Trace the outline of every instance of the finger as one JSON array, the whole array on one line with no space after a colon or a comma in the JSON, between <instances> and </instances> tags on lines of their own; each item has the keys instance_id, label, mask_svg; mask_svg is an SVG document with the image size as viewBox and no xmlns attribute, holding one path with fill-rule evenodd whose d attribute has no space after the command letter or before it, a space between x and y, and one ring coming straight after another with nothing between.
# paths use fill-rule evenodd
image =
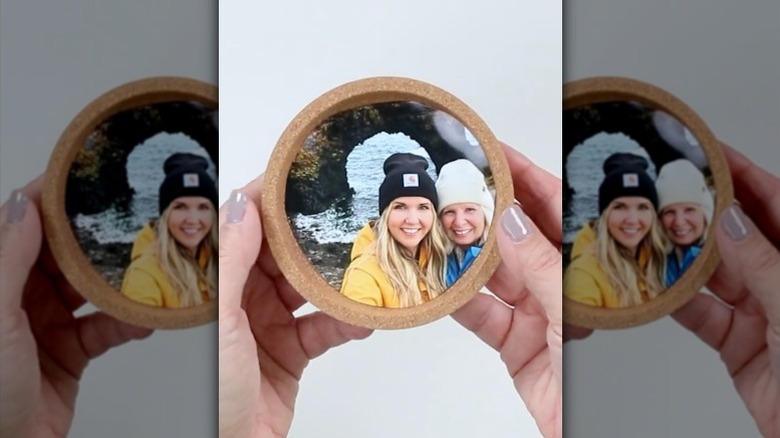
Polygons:
<instances>
[{"instance_id":1,"label":"finger","mask_svg":"<svg viewBox=\"0 0 780 438\"><path fill-rule=\"evenodd\" d=\"M723 263L734 276L735 280L756 297L763 307L771 327L780 327L780 294L777 294L777 286L780 282L780 253L760 232L750 218L745 215L739 206L733 204L720 215L720 222L716 234L717 242Z\"/></svg>"},{"instance_id":2,"label":"finger","mask_svg":"<svg viewBox=\"0 0 780 438\"><path fill-rule=\"evenodd\" d=\"M5 311L14 311L21 308L22 293L30 272L38 257L42 241L42 233L40 217L34 199L40 191L40 181L36 180L23 189L12 192L10 199L2 208L0 219L2 223L0 230L0 292L0 310Z\"/></svg>"},{"instance_id":3,"label":"finger","mask_svg":"<svg viewBox=\"0 0 780 438\"><path fill-rule=\"evenodd\" d=\"M262 176L245 187L232 193L229 199L220 211L219 259L219 310L220 314L225 310L238 311L240 307L242 294L251 268L256 261L260 253L262 238L262 228L258 210L262 180Z\"/></svg>"},{"instance_id":4,"label":"finger","mask_svg":"<svg viewBox=\"0 0 780 438\"><path fill-rule=\"evenodd\" d=\"M455 320L465 328L473 332L483 341L491 347L498 351L500 350L507 337L512 321L512 309L503 303L489 295L480 292L475 298L470 301L451 315Z\"/></svg>"},{"instance_id":5,"label":"finger","mask_svg":"<svg viewBox=\"0 0 780 438\"><path fill-rule=\"evenodd\" d=\"M534 164L526 157L506 144L501 143L508 162L514 185L515 197L522 205L524 210L530 213L534 222L540 225L541 230L554 245L560 246L562 239L562 184L559 178Z\"/></svg>"},{"instance_id":6,"label":"finger","mask_svg":"<svg viewBox=\"0 0 780 438\"><path fill-rule=\"evenodd\" d=\"M516 305L525 289L536 297L546 314L551 325L558 335L562 335L562 255L539 230L518 205L512 205L502 214L501 221L502 230L497 237L499 250L502 260L494 276L506 287L498 290L490 289L498 296L511 305Z\"/></svg>"},{"instance_id":7,"label":"finger","mask_svg":"<svg viewBox=\"0 0 780 438\"><path fill-rule=\"evenodd\" d=\"M321 312L315 312L296 319L301 346L309 359L317 357L334 347L345 343L351 340L357 340L366 338L374 331L366 328L352 326L348 324L338 321L331 317Z\"/></svg>"},{"instance_id":8,"label":"finger","mask_svg":"<svg viewBox=\"0 0 780 438\"><path fill-rule=\"evenodd\" d=\"M758 166L736 150L723 143L722 144L731 172L736 196L750 217L755 218L759 227L775 245L780 244L780 179Z\"/></svg>"},{"instance_id":9,"label":"finger","mask_svg":"<svg viewBox=\"0 0 780 438\"><path fill-rule=\"evenodd\" d=\"M715 350L719 350L723 344L729 331L733 315L733 310L726 305L716 300L714 297L699 293L689 302L672 314L673 319L700 338L704 342Z\"/></svg>"},{"instance_id":10,"label":"finger","mask_svg":"<svg viewBox=\"0 0 780 438\"><path fill-rule=\"evenodd\" d=\"M87 358L92 359L101 355L110 349L132 340L143 339L149 336L153 333L152 329L135 326L118 320L102 312L96 312L77 319L77 327L79 339Z\"/></svg>"}]
</instances>

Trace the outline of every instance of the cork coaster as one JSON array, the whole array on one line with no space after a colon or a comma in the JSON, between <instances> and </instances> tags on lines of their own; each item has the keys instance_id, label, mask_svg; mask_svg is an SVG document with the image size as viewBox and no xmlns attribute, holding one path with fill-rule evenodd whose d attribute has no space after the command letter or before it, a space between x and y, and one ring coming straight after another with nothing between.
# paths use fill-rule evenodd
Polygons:
<instances>
[{"instance_id":1,"label":"cork coaster","mask_svg":"<svg viewBox=\"0 0 780 438\"><path fill-rule=\"evenodd\" d=\"M150 216L136 217L141 190L128 182L129 160L136 160L133 169L158 172L160 180L164 177L162 147L170 147L175 152L203 149L200 154L211 161L210 167L216 175L218 156L217 113L217 87L191 79L176 77L154 77L131 82L110 90L89 104L75 117L62 134L52 154L45 175L42 194L42 209L44 226L49 247L64 276L82 296L101 310L125 322L151 328L174 329L196 326L216 319L216 299L192 307L166 308L144 304L122 295L119 290L124 273L130 262L130 248L137 233ZM155 198L147 201L157 215L157 192L159 184L152 188L150 181L141 181ZM166 137L165 142L175 145L161 146L161 142L149 143L153 136L175 135L179 137ZM145 145L144 153L131 154Z\"/></svg>"},{"instance_id":2,"label":"cork coaster","mask_svg":"<svg viewBox=\"0 0 780 438\"><path fill-rule=\"evenodd\" d=\"M594 77L565 84L563 89L564 141L564 220L565 262L570 268L572 253L585 254L573 245L570 251L568 245L580 238L586 241L584 229L587 222L600 214L595 204L598 197L598 185L606 178L602 165L607 155L618 152L643 155L649 164L648 172L655 183L659 171L667 163L682 159L694 165L698 171L673 175L674 181L691 181L691 173L704 180L703 199L714 199L712 218L704 227L704 243L692 264L673 281L664 276L663 288L658 295L636 305L610 308L605 297L601 307L572 299L566 295L582 296L576 282L564 283L564 320L567 324L596 329L615 329L636 326L650 322L672 313L694 297L712 275L719 261L715 237L716 218L733 200L733 188L726 159L716 138L705 124L686 104L662 89L636 80L616 77ZM675 228L673 216L665 219L652 210L666 245L665 256L672 250L675 239L682 245L686 244L682 235L685 227ZM681 193L692 185L681 184L678 190L670 190L663 185L666 199L685 199ZM631 144L638 146L640 150L627 151ZM582 270L585 265L580 259L577 268ZM566 269L564 279L573 271ZM707 189L713 198L706 198ZM676 169L689 167L669 166Z\"/></svg>"},{"instance_id":3,"label":"cork coaster","mask_svg":"<svg viewBox=\"0 0 780 438\"><path fill-rule=\"evenodd\" d=\"M281 136L271 156L264 176L261 213L268 244L283 274L300 294L323 312L352 325L378 329L397 329L418 326L438 319L451 313L473 298L494 272L500 261L495 238L498 216L513 200L512 182L504 155L495 137L484 122L465 104L444 90L420 81L396 77L376 77L351 82L327 92L306 106L291 122ZM443 164L464 157L476 165L483 159L486 167L482 169L488 183L495 191L495 210L484 247L473 263L454 284L432 300L411 307L387 308L363 304L340 293L341 274L349 263L348 252L352 245L351 235L343 234L339 243L328 243L328 238L316 235L336 228L322 223L319 228L302 226L301 219L341 210L341 223L352 219L352 233L364 223L356 208L342 206L360 196L360 188L352 189L347 181L348 156L353 157L358 145L372 144L372 136L404 133L427 150L437 172ZM384 177L381 162L390 154L373 149L363 157L375 163L375 167L359 165L375 180L358 182L375 191ZM327 265L327 250L332 250L338 260ZM375 219L378 214L376 204L370 203ZM469 141L463 142L469 132L472 136Z\"/></svg>"}]
</instances>

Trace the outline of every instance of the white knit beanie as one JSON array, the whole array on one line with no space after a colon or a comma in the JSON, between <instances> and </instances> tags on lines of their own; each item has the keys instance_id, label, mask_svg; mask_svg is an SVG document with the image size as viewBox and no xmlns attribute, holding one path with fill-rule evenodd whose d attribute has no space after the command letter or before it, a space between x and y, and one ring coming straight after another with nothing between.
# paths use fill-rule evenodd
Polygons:
<instances>
[{"instance_id":1,"label":"white knit beanie","mask_svg":"<svg viewBox=\"0 0 780 438\"><path fill-rule=\"evenodd\" d=\"M656 189L658 194L659 204L659 213L667 206L675 203L688 202L700 204L708 223L712 223L714 201L711 193L708 188L703 175L695 165L686 159L679 159L670 162L661 167L656 182Z\"/></svg>"},{"instance_id":2,"label":"white knit beanie","mask_svg":"<svg viewBox=\"0 0 780 438\"><path fill-rule=\"evenodd\" d=\"M495 206L493 197L485 182L484 174L472 163L465 159L459 159L446 164L440 169L438 178L435 184L439 199L438 212L440 213L445 207L459 203L473 203L481 205L486 219L486 226L490 228Z\"/></svg>"}]
</instances>

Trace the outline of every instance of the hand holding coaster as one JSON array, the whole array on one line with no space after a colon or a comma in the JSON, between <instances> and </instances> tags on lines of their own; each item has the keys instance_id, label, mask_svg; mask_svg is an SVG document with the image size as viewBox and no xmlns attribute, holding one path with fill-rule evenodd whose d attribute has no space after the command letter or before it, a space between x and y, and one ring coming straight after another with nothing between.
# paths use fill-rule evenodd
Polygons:
<instances>
[{"instance_id":1,"label":"hand holding coaster","mask_svg":"<svg viewBox=\"0 0 780 438\"><path fill-rule=\"evenodd\" d=\"M506 160L493 134L479 117L461 101L441 89L416 80L393 77L378 77L355 81L333 89L313 101L294 118L277 143L264 176L261 213L267 241L279 267L294 288L313 305L337 319L358 326L379 329L400 329L426 324L452 312L470 300L493 274L499 262L495 238L497 223L495 215L509 206L514 194Z\"/></svg>"},{"instance_id":2,"label":"hand holding coaster","mask_svg":"<svg viewBox=\"0 0 780 438\"><path fill-rule=\"evenodd\" d=\"M635 326L650 322L671 313L693 298L713 273L719 261L714 235L715 223L720 214L733 200L733 190L728 166L717 140L700 118L682 102L663 90L639 81L614 77L597 77L564 84L563 117L564 185L564 322L580 327L612 329Z\"/></svg>"},{"instance_id":3,"label":"hand holding coaster","mask_svg":"<svg viewBox=\"0 0 780 438\"><path fill-rule=\"evenodd\" d=\"M217 90L214 86L187 78L159 77L131 82L105 93L82 110L64 131L52 155L46 173L42 196L43 221L50 249L63 274L79 293L101 310L123 321L150 328L183 328L203 324L216 319L217 279L217 171L218 157Z\"/></svg>"}]
</instances>

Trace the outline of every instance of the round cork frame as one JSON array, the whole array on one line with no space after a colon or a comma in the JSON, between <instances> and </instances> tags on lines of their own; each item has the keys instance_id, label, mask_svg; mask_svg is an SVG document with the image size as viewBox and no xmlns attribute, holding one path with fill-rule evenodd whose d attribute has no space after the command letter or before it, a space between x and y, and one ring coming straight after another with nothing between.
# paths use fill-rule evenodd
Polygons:
<instances>
[{"instance_id":1,"label":"round cork frame","mask_svg":"<svg viewBox=\"0 0 780 438\"><path fill-rule=\"evenodd\" d=\"M563 84L563 111L594 104L619 101L636 102L665 112L680 121L697 140L705 155L713 178L715 190L713 220L707 232L707 238L700 254L680 278L659 296L640 305L621 309L598 308L574 301L564 296L563 305L564 320L567 324L594 329L617 329L637 326L656 320L677 310L695 296L711 276L719 263L719 259L714 232L719 214L733 202L733 187L727 162L717 139L699 116L683 102L664 90L644 82L623 77L594 77Z\"/></svg>"},{"instance_id":2,"label":"round cork frame","mask_svg":"<svg viewBox=\"0 0 780 438\"><path fill-rule=\"evenodd\" d=\"M105 93L85 107L71 122L60 137L51 157L45 174L42 192L42 206L43 222L49 247L59 267L66 278L82 296L102 311L123 321L140 326L159 329L180 329L204 324L216 319L217 300L191 307L178 309L159 308L143 304L122 295L117 289L111 286L92 264L82 249L73 232L66 211L66 187L68 176L73 162L88 136L100 124L119 112L150 105L168 102L189 101L198 102L209 108L218 108L217 88L210 84L183 77L153 77L124 84Z\"/></svg>"},{"instance_id":3,"label":"round cork frame","mask_svg":"<svg viewBox=\"0 0 780 438\"><path fill-rule=\"evenodd\" d=\"M500 262L495 236L498 219L494 214L488 240L470 268L442 295L424 304L408 308L392 309L372 306L357 302L343 295L324 279L308 260L296 239L286 217L285 194L287 179L293 162L305 139L319 124L338 113L368 105L391 102L408 101L418 102L449 114L467 128L482 147L494 178L495 196L495 212L503 212L513 201L512 182L507 162L495 137L483 120L464 103L444 90L418 80L396 77L374 77L351 82L330 90L306 106L291 122L281 136L269 159L269 165L264 175L261 212L265 233L270 249L282 272L294 288L317 308L339 320L358 326L376 329L398 329L414 327L433 321L452 313L474 297L492 275Z\"/></svg>"}]
</instances>

